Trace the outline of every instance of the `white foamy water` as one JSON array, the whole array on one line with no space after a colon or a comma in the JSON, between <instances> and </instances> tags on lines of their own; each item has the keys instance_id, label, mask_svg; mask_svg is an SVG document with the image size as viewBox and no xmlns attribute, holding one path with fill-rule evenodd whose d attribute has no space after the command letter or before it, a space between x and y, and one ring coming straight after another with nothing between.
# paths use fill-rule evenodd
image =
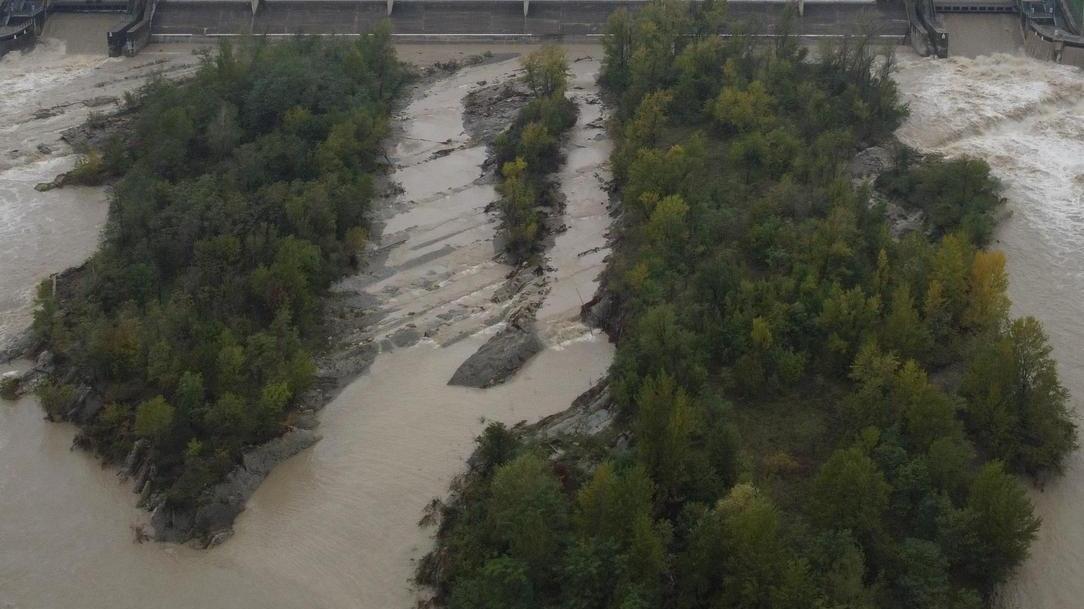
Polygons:
<instances>
[{"instance_id":1,"label":"white foamy water","mask_svg":"<svg viewBox=\"0 0 1084 609\"><path fill-rule=\"evenodd\" d=\"M75 164L71 148L59 138L64 130L84 122L92 111L111 111L116 105L109 100L144 82L154 71L184 69L194 61L190 54L177 51L152 53L135 59L111 59L101 55L68 54L63 41L46 39L30 51L9 53L0 58L0 350L29 324L35 286L51 274L81 263L94 251L107 210L105 190L72 187L41 193L33 189L36 184L49 181ZM83 22L75 15L67 15L67 29L78 29Z\"/></svg>"},{"instance_id":2,"label":"white foamy water","mask_svg":"<svg viewBox=\"0 0 1084 609\"><path fill-rule=\"evenodd\" d=\"M1006 252L1014 315L1031 315L1043 321L1058 361L1061 379L1072 394L1072 404L1079 416L1084 390L1084 222L1084 70L1013 55L999 54L987 58L936 60L902 56L897 80L911 109L911 116L898 133L902 140L923 150L982 158L989 162L995 175L1003 181L1012 216L999 227L995 246ZM1084 520L1084 460L1079 450L1071 456L1065 476L1031 493L1043 525L1028 560L1000 596L1004 607L1024 609L1076 609L1084 605Z\"/></svg>"},{"instance_id":3,"label":"white foamy water","mask_svg":"<svg viewBox=\"0 0 1084 609\"><path fill-rule=\"evenodd\" d=\"M32 114L42 107L42 101L65 96L56 93L87 77L102 62L101 58L65 57L62 44L47 43L28 53L12 52L0 59L0 349L29 323L35 285L50 274L80 263L93 251L97 241L97 227L103 223L106 211L103 193L90 189L67 189L41 193L34 190L35 183L51 181L55 175L71 168L75 160L65 146L57 144L60 130L74 124L72 117L59 116L35 121ZM36 148L40 143L57 148L57 155L45 156Z\"/></svg>"},{"instance_id":4,"label":"white foamy water","mask_svg":"<svg viewBox=\"0 0 1084 609\"><path fill-rule=\"evenodd\" d=\"M519 67L515 60L468 68L422 89L395 120L403 136L391 154L403 192L393 203L378 247L387 256L381 267L343 281L335 290L377 305L376 321L361 334L340 340L386 345L370 369L320 412L322 442L278 467L262 485L236 523L236 535L223 545L205 552L167 544L132 544L129 525L148 516L134 507L136 496L88 454L69 450L73 428L45 423L32 400L0 406L0 608L72 607L112 609L116 607L298 609L320 608L409 609L417 598L409 580L416 560L431 546L431 531L417 527L425 505L445 494L487 421L532 421L563 409L605 374L614 350L605 338L577 323L578 300L544 304L547 315L539 323L550 344L505 385L485 390L446 386L455 369L486 340L503 309L490 298L512 269L494 260L494 219L483 212L496 195L491 185L477 181L484 152L463 132L461 99L479 81L507 77ZM566 282L574 282L580 291L593 291L602 256L576 254L605 246L606 223L598 221L606 167L582 150L604 133L581 118L570 143L575 170L560 177L570 198L567 235L553 248L551 294L567 294ZM579 99L594 97L595 60L574 63ZM425 337L413 346L394 349L386 338L408 329Z\"/></svg>"}]
</instances>

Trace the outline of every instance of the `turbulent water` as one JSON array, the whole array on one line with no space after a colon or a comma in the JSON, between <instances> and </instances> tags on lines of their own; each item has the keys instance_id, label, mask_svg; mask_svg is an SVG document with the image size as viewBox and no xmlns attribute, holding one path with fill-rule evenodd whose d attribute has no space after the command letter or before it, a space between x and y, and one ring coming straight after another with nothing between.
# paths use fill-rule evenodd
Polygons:
<instances>
[{"instance_id":1,"label":"turbulent water","mask_svg":"<svg viewBox=\"0 0 1084 609\"><path fill-rule=\"evenodd\" d=\"M510 77L519 66L514 60L469 68L422 88L395 119L400 136L390 155L396 169L392 179L404 188L384 213L378 263L369 271L342 282L335 291L369 305L375 322L356 341L384 345L370 370L350 385L320 413L322 442L277 468L253 496L230 541L208 552L164 544L132 544L131 524L146 520L129 488L87 454L69 450L73 428L42 422L40 410L28 399L0 410L0 607L162 607L407 609L418 595L409 582L416 561L430 547L432 531L417 526L427 503L445 494L486 421L530 421L561 410L604 375L612 357L612 345L577 321L581 302L593 296L606 253L605 162L609 152L593 82L597 61L575 61L573 93L583 112L569 139L567 165L558 177L568 200L565 225L548 256L549 293L540 311L539 330L548 346L507 383L487 391L446 386L454 370L499 327L503 307L490 298L512 270L495 258L495 220L484 209L496 196L492 185L478 179L486 152L464 132L462 98L478 82ZM412 346L395 348L392 338L409 329L423 338ZM0 276L9 263L0 258Z\"/></svg>"},{"instance_id":2,"label":"turbulent water","mask_svg":"<svg viewBox=\"0 0 1084 609\"><path fill-rule=\"evenodd\" d=\"M40 109L40 100L61 98L74 81L84 79L103 63L102 58L66 57L61 46L49 43L28 54L11 53L0 59L0 348L28 323L34 285L44 277L80 262L93 250L97 239L97 228L104 220L106 209L102 193L89 189L67 189L38 194L33 188L36 183L49 181L58 173L70 169L75 159L65 149L50 157L37 149L38 144L60 148L56 143L61 129L72 126L72 116L61 115L39 120L33 120L33 113Z\"/></svg>"},{"instance_id":3,"label":"turbulent water","mask_svg":"<svg viewBox=\"0 0 1084 609\"><path fill-rule=\"evenodd\" d=\"M67 40L48 39L29 52L10 52L0 59L0 351L29 321L35 285L53 273L81 263L94 250L108 207L103 189L67 188L40 193L33 189L37 183L47 182L73 166L75 158L70 147L60 139L61 131L84 122L91 112L112 110L117 96L141 83L154 72L185 70L194 62L190 53L156 52L135 60L109 59L101 55L68 54ZM82 29L89 22L68 19L51 30L66 35Z\"/></svg>"},{"instance_id":4,"label":"turbulent water","mask_svg":"<svg viewBox=\"0 0 1084 609\"><path fill-rule=\"evenodd\" d=\"M1000 54L969 59L932 60L903 57L897 77L912 114L898 134L904 141L925 150L952 155L968 155L985 159L1003 182L1012 216L1000 226L995 246L1006 251L1014 315L1032 315L1043 322L1052 342L1062 381L1072 394L1072 405L1079 414L1084 396L1084 183L1084 70L1014 55ZM1002 594L1003 606L1024 609L1076 609L1084 600L1084 523L1080 510L1084 503L1084 459L1079 451L1070 458L1066 475L1032 495L1043 524L1028 560Z\"/></svg>"}]
</instances>

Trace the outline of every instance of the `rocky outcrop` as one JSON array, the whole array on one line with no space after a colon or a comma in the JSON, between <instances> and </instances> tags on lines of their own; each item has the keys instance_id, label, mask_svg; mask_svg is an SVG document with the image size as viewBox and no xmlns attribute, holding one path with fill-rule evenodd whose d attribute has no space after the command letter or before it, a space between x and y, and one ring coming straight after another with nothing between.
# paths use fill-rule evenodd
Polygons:
<instances>
[{"instance_id":1,"label":"rocky outcrop","mask_svg":"<svg viewBox=\"0 0 1084 609\"><path fill-rule=\"evenodd\" d=\"M530 100L530 92L520 80L514 79L484 86L474 90L467 95L464 101L464 124L471 137L478 141L491 142L514 122L518 113Z\"/></svg>"},{"instance_id":2,"label":"rocky outcrop","mask_svg":"<svg viewBox=\"0 0 1084 609\"><path fill-rule=\"evenodd\" d=\"M171 508L162 500L152 512L151 523L154 530L154 538L159 541L182 542L196 538L205 547L216 545L229 537L235 517L243 511L246 501L276 465L310 447L321 438L312 430L294 428L279 437L244 454L242 461L224 480L209 489L195 508L187 509Z\"/></svg>"},{"instance_id":3,"label":"rocky outcrop","mask_svg":"<svg viewBox=\"0 0 1084 609\"><path fill-rule=\"evenodd\" d=\"M905 208L894 201L888 199L881 193L873 188L877 179L881 174L894 168L896 155L901 144L891 139L882 146L872 146L857 153L848 164L847 171L855 187L870 187L871 191L869 206L883 205L890 235L897 240L913 232L920 232L926 230L926 216L921 210Z\"/></svg>"},{"instance_id":4,"label":"rocky outcrop","mask_svg":"<svg viewBox=\"0 0 1084 609\"><path fill-rule=\"evenodd\" d=\"M11 338L0 347L0 364L6 364L31 352L34 345L34 338L31 329L27 329Z\"/></svg>"},{"instance_id":5,"label":"rocky outcrop","mask_svg":"<svg viewBox=\"0 0 1084 609\"><path fill-rule=\"evenodd\" d=\"M564 436L580 436L597 437L612 428L616 413L609 390L609 381L605 379L578 397L567 410L547 417L528 428L528 433L539 439L543 439Z\"/></svg>"},{"instance_id":6,"label":"rocky outcrop","mask_svg":"<svg viewBox=\"0 0 1084 609\"><path fill-rule=\"evenodd\" d=\"M861 151L849 162L847 170L852 179L860 180L873 179L893 166L893 153L888 147L878 146L872 146Z\"/></svg>"},{"instance_id":7,"label":"rocky outcrop","mask_svg":"<svg viewBox=\"0 0 1084 609\"><path fill-rule=\"evenodd\" d=\"M508 325L491 338L459 367L449 381L448 385L483 388L502 383L516 373L528 359L542 350L544 346L531 325L524 328Z\"/></svg>"},{"instance_id":8,"label":"rocky outcrop","mask_svg":"<svg viewBox=\"0 0 1084 609\"><path fill-rule=\"evenodd\" d=\"M75 150L79 152L86 152L90 150L102 150L115 138L127 139L127 135L132 128L132 122L135 115L127 110L111 114L99 115L93 115L83 124L67 129L62 132L61 138ZM110 102L115 101L111 97ZM99 100L106 98L95 98Z\"/></svg>"},{"instance_id":9,"label":"rocky outcrop","mask_svg":"<svg viewBox=\"0 0 1084 609\"><path fill-rule=\"evenodd\" d=\"M581 320L590 327L600 328L615 340L619 333L618 312L619 307L616 298L603 284L593 298L581 307Z\"/></svg>"},{"instance_id":10,"label":"rocky outcrop","mask_svg":"<svg viewBox=\"0 0 1084 609\"><path fill-rule=\"evenodd\" d=\"M885 218L888 224L890 236L898 240L913 232L924 232L926 228L926 216L922 210L908 210L889 200L885 205Z\"/></svg>"}]
</instances>

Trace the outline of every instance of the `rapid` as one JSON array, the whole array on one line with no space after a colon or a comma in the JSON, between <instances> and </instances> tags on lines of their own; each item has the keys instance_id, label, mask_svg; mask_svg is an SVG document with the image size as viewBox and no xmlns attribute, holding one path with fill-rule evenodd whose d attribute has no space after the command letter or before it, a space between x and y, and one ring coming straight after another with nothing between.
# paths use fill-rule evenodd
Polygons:
<instances>
[{"instance_id":1,"label":"rapid","mask_svg":"<svg viewBox=\"0 0 1084 609\"><path fill-rule=\"evenodd\" d=\"M547 347L502 386L481 390L446 385L458 366L501 327L502 305L491 298L512 270L495 254L496 218L485 209L497 196L491 180L481 179L486 149L467 135L463 122L463 97L479 83L516 77L519 61L511 59L461 69L453 75L420 85L407 105L393 119L396 136L388 154L397 187L376 213L381 232L370 267L336 285L333 293L373 320L360 334L338 338L380 348L372 367L348 386L319 413L321 442L272 471L236 522L234 537L206 552L172 544L133 544L131 526L148 521L131 489L91 455L70 448L75 428L45 422L33 399L0 404L0 598L0 607L160 607L408 609L423 595L410 583L415 563L431 547L433 530L418 526L426 505L445 494L471 451L474 437L491 421L534 421L563 409L605 375L614 351L606 336L579 323L580 305L594 294L608 252L608 146L595 84L598 60L574 61L571 93L582 113L566 144L567 162L557 178L567 200L563 230L547 254L547 295L538 316L538 330ZM49 273L77 263L92 250L105 212L99 190L87 197L63 188L57 193L72 198L52 205L87 244L64 259L57 255L67 241L11 219L12 230L53 245L16 286L25 292ZM25 217L27 206L42 205L30 187L2 200ZM12 327L28 320L30 302L25 297L9 307ZM0 278L29 263L6 255L0 257ZM69 217L78 205L96 206L93 222ZM52 167L42 167L24 182L44 181Z\"/></svg>"},{"instance_id":2,"label":"rapid","mask_svg":"<svg viewBox=\"0 0 1084 609\"><path fill-rule=\"evenodd\" d=\"M1010 217L999 225L994 246L1006 252L1014 316L1035 316L1044 324L1058 362L1061 381L1071 393L1071 404L1079 419L1084 397L1084 173L1084 70L1006 53L935 60L901 55L896 77L911 115L898 132L901 140L920 149L952 156L966 155L986 160L1003 184ZM1002 607L1017 609L1076 609L1084 596L1084 522L1079 513L1084 501L1084 456L1079 450L1070 457L1065 475L1030 493L1043 524L1028 559L999 596Z\"/></svg>"}]
</instances>

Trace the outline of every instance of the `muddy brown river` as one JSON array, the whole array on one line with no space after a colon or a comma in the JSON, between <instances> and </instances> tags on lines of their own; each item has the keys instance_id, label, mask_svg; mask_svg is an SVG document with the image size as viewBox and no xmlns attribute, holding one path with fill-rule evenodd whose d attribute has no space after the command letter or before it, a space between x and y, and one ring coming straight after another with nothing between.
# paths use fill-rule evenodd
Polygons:
<instances>
[{"instance_id":1,"label":"muddy brown river","mask_svg":"<svg viewBox=\"0 0 1084 609\"><path fill-rule=\"evenodd\" d=\"M88 454L70 449L73 427L46 423L32 399L0 404L0 607L7 609L163 607L407 609L417 600L409 579L415 561L429 548L431 532L416 525L427 502L444 494L486 421L530 421L560 410L607 371L613 346L577 321L580 304L592 296L606 253L606 159L609 153L593 81L598 61L576 61L573 92L582 114L568 141L568 162L558 177L568 200L565 224L549 254L549 291L537 318L547 348L506 384L486 391L446 386L457 366L500 327L501 307L489 298L511 270L494 258L495 221L483 209L495 196L492 186L477 180L485 153L463 130L462 99L479 82L511 77L518 67L514 60L472 67L420 89L395 119L402 137L390 152L403 193L383 207L382 268L347 279L335 288L345 294L362 294L379 308L379 321L356 340L389 344L367 371L320 413L322 442L277 468L254 495L229 541L207 552L169 544L132 544L131 525L147 520L130 488ZM1053 342L1063 378L1078 408L1084 392L1084 201L1084 75L1081 71L1014 56L922 60L902 53L898 78L912 114L899 135L925 150L982 156L1005 183L1013 215L999 230L999 244L1008 254L1014 312L1042 318ZM91 110L81 101L131 88L155 69L191 69L189 52L160 47L131 60L73 56L49 43L28 54L12 54L0 64L0 277L0 344L29 321L32 287L51 273L77 263L92 251L105 213L104 194L94 188L36 193L32 187L71 165L70 151L56 141L61 129L81 122ZM1075 609L1084 595L1084 525L1077 506L1084 505L1084 463L1077 452L1065 477L1032 494L1044 525L1031 557L1002 595L1006 606L1024 609ZM383 339L408 328L426 337L410 347L395 348ZM62 113L34 120L34 111L63 104Z\"/></svg>"},{"instance_id":2,"label":"muddy brown river","mask_svg":"<svg viewBox=\"0 0 1084 609\"><path fill-rule=\"evenodd\" d=\"M500 327L501 306L491 299L511 269L495 257L496 221L484 208L497 197L492 185L479 179L486 151L464 132L462 99L477 83L514 77L520 65L515 59L468 68L421 89L395 119L400 136L390 155L403 192L383 207L380 268L344 280L334 289L345 294L363 293L380 308L379 321L356 340L386 345L368 372L347 387L320 415L322 442L277 468L255 493L229 541L208 552L167 544L132 544L131 524L147 520L130 488L88 454L69 450L74 429L46 423L30 399L0 407L0 607L124 607L353 608L380 609L413 607L417 594L409 582L415 562L430 548L432 531L417 526L426 504L445 493L452 478L463 469L474 438L488 421L531 421L562 410L606 373L614 350L605 337L578 322L580 305L594 294L607 250L606 163L609 153L594 82L598 61L575 61L572 93L582 112L567 144L568 162L558 177L567 199L566 230L556 237L549 259L548 293L539 315L539 332L548 346L507 383L485 391L446 385L460 364ZM385 339L408 327L426 338L400 349ZM13 208L36 204L34 191L22 189L4 199ZM84 229L87 248L45 270L76 262L92 247L96 231ZM57 203L60 216L80 198L73 191L71 203ZM25 303L13 318L26 319ZM42 239L60 249L64 240Z\"/></svg>"}]
</instances>

